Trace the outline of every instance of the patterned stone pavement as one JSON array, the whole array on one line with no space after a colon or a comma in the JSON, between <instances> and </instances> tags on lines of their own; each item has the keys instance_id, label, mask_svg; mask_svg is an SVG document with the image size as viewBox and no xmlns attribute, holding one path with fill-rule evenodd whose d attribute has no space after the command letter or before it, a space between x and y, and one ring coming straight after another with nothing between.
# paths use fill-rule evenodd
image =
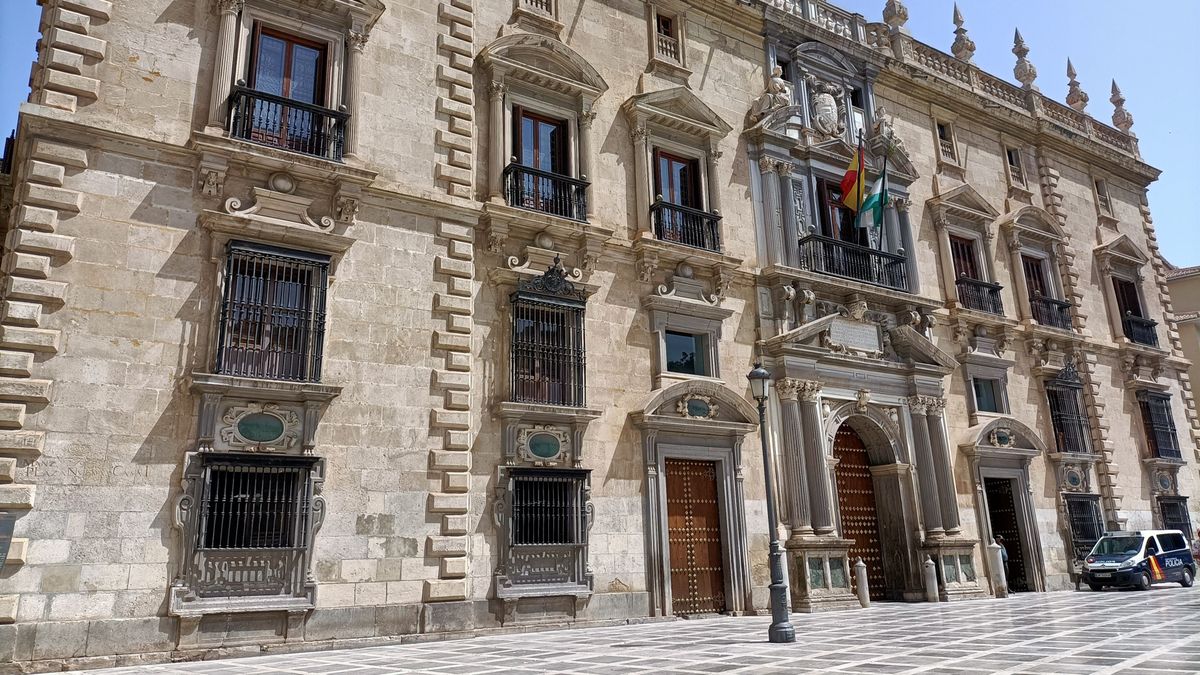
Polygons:
<instances>
[{"instance_id":1,"label":"patterned stone pavement","mask_svg":"<svg viewBox=\"0 0 1200 675\"><path fill-rule=\"evenodd\" d=\"M141 675L168 673L200 675L315 674L382 675L397 673L496 674L751 673L902 673L1159 674L1200 672L1200 590L1161 586L1148 592L1126 591L1020 594L1006 600L981 600L938 605L877 603L870 609L792 616L799 637L794 645L774 645L766 642L767 617L719 617L710 619L493 636L469 639L191 663L102 670L105 675Z\"/></svg>"}]
</instances>

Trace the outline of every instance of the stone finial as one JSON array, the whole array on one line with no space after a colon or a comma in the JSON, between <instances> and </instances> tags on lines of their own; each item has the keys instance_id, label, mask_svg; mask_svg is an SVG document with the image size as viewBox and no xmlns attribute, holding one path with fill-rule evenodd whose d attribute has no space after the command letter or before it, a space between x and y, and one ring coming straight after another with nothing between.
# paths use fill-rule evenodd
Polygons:
<instances>
[{"instance_id":1,"label":"stone finial","mask_svg":"<svg viewBox=\"0 0 1200 675\"><path fill-rule=\"evenodd\" d=\"M1134 135L1130 130L1134 123L1133 116L1125 109L1124 105L1126 100L1114 79L1112 83L1110 102L1114 105L1114 110L1112 118L1113 125L1128 135Z\"/></svg>"},{"instance_id":2,"label":"stone finial","mask_svg":"<svg viewBox=\"0 0 1200 675\"><path fill-rule=\"evenodd\" d=\"M964 20L961 12L955 2L953 12L953 22L956 27L954 32L956 36L951 48L953 55L958 59L965 61L971 61L976 49L975 43L967 36L967 31L964 27Z\"/></svg>"},{"instance_id":3,"label":"stone finial","mask_svg":"<svg viewBox=\"0 0 1200 675\"><path fill-rule=\"evenodd\" d=\"M1036 68L1026 57L1030 51L1017 28L1014 35L1014 46L1011 52L1017 56L1017 62L1014 68L1014 76L1023 86L1026 90L1036 90L1034 84L1037 74Z\"/></svg>"},{"instance_id":4,"label":"stone finial","mask_svg":"<svg viewBox=\"0 0 1200 675\"><path fill-rule=\"evenodd\" d=\"M887 0L883 12L883 21L895 32L906 32L905 25L908 19L908 10L901 0Z\"/></svg>"},{"instance_id":5,"label":"stone finial","mask_svg":"<svg viewBox=\"0 0 1200 675\"><path fill-rule=\"evenodd\" d=\"M1084 112L1090 97L1081 89L1080 84L1076 78L1077 74L1069 57L1067 63L1067 75L1069 79L1068 85L1069 89L1066 98L1066 103L1073 109L1079 112Z\"/></svg>"}]
</instances>

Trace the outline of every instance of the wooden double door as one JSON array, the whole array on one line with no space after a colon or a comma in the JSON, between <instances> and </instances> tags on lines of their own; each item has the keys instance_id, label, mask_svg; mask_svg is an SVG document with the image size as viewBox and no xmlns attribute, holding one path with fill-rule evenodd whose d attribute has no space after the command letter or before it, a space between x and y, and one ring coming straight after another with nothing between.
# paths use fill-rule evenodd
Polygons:
<instances>
[{"instance_id":1,"label":"wooden double door","mask_svg":"<svg viewBox=\"0 0 1200 675\"><path fill-rule=\"evenodd\" d=\"M885 599L887 589L883 565L882 547L880 543L880 526L875 497L874 483L870 468L867 448L859 435L848 426L842 426L835 435L834 454L838 461L835 471L837 495L844 537L855 541L849 551L851 570L858 557L862 558L867 567L870 599L875 600Z\"/></svg>"},{"instance_id":2,"label":"wooden double door","mask_svg":"<svg viewBox=\"0 0 1200 675\"><path fill-rule=\"evenodd\" d=\"M669 569L673 612L678 615L692 615L727 611L721 523L716 461L665 459Z\"/></svg>"}]
</instances>

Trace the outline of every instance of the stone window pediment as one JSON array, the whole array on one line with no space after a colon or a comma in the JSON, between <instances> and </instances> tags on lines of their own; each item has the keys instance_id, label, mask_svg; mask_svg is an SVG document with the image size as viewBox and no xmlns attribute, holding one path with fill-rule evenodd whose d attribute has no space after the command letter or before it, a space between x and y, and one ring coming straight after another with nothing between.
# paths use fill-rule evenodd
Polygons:
<instances>
[{"instance_id":1,"label":"stone window pediment","mask_svg":"<svg viewBox=\"0 0 1200 675\"><path fill-rule=\"evenodd\" d=\"M1138 268L1150 261L1148 256L1138 247L1132 241L1127 235L1121 235L1111 241L1096 247L1095 254L1107 271L1113 267L1122 266L1134 268Z\"/></svg>"},{"instance_id":2,"label":"stone window pediment","mask_svg":"<svg viewBox=\"0 0 1200 675\"><path fill-rule=\"evenodd\" d=\"M714 142L724 137L732 130L732 126L723 119L689 89L685 87L676 87L671 89L634 95L623 104L623 109L635 128L649 124L665 130L707 141Z\"/></svg>"},{"instance_id":3,"label":"stone window pediment","mask_svg":"<svg viewBox=\"0 0 1200 675\"><path fill-rule=\"evenodd\" d=\"M928 200L926 205L934 212L935 224L942 226L949 221L972 223L979 232L990 232L988 225L1001 214L970 184L964 184Z\"/></svg>"},{"instance_id":4,"label":"stone window pediment","mask_svg":"<svg viewBox=\"0 0 1200 675\"><path fill-rule=\"evenodd\" d=\"M582 97L590 102L608 90L608 85L590 63L576 52L557 39L541 35L518 33L498 38L481 51L476 59L488 72L493 82L500 82L510 79L524 82L539 88L572 97Z\"/></svg>"}]
</instances>

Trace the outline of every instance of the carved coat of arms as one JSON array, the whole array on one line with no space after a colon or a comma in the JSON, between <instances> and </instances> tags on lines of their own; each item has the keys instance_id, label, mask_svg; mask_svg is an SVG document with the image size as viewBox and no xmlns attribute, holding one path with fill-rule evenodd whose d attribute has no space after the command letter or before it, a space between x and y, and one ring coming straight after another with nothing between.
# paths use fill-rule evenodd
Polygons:
<instances>
[{"instance_id":1,"label":"carved coat of arms","mask_svg":"<svg viewBox=\"0 0 1200 675\"><path fill-rule=\"evenodd\" d=\"M804 72L804 79L808 86L810 102L812 107L812 127L823 137L830 138L842 135L845 131L846 109L844 98L844 89L839 85L820 80L809 72Z\"/></svg>"}]
</instances>

